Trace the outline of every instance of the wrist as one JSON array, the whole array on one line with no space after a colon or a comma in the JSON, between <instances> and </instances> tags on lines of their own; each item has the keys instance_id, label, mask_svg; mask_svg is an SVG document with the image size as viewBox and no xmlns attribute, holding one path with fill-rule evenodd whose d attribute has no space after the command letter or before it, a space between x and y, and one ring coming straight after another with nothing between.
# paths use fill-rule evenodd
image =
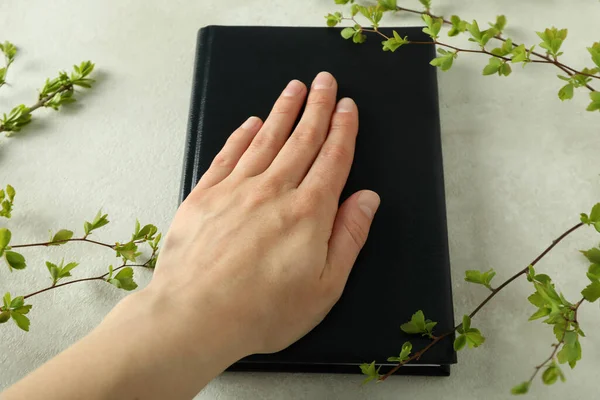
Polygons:
<instances>
[{"instance_id":1,"label":"wrist","mask_svg":"<svg viewBox=\"0 0 600 400\"><path fill-rule=\"evenodd\" d=\"M113 327L119 325L121 329L132 330L140 340L139 344L153 351L160 351L168 359L176 359L178 364L184 363L189 368L200 368L214 371L215 376L235 362L249 354L243 336L230 315L214 307L208 299L200 304L188 302L182 294L164 290L160 285L151 285L123 299L106 318L99 329L104 326Z\"/></svg>"}]
</instances>

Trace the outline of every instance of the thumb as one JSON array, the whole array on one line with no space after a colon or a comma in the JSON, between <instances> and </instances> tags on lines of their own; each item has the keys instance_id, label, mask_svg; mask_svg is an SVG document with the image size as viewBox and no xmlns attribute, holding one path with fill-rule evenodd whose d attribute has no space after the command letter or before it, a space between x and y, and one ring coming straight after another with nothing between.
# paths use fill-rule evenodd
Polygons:
<instances>
[{"instance_id":1,"label":"thumb","mask_svg":"<svg viewBox=\"0 0 600 400\"><path fill-rule=\"evenodd\" d=\"M339 209L335 219L329 244L329 249L327 259L327 268L331 271L325 271L325 274L330 274L332 279L344 285L359 253L366 241L374 215L378 208L381 200L376 192L365 190L353 194L343 203Z\"/></svg>"}]
</instances>

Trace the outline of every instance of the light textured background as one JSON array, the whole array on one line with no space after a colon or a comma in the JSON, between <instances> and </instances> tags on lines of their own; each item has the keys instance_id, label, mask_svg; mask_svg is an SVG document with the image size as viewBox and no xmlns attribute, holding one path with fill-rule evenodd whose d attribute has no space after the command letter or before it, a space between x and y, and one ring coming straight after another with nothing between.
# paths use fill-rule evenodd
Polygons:
<instances>
[{"instance_id":1,"label":"light textured background","mask_svg":"<svg viewBox=\"0 0 600 400\"><path fill-rule=\"evenodd\" d=\"M13 242L29 242L46 238L48 229L75 228L81 233L82 221L102 207L113 222L97 236L108 241L128 237L136 217L166 230L176 208L191 81L196 31L207 24L305 25L323 26L325 13L339 9L331 0L196 0L0 1L0 40L9 39L21 47L19 57L9 72L11 86L0 89L0 112L18 103L32 103L44 78L81 60L92 59L98 65L96 88L79 96L81 101L58 114L48 109L36 113L34 122L21 136L0 141L0 184L11 183L18 189L17 206L8 226L15 232ZM449 225L456 315L469 311L487 294L461 280L465 269L495 268L501 280L526 264L600 198L599 159L600 150L599 115L584 112L588 94L579 93L572 102L561 104L555 96L560 84L552 67L533 65L507 79L480 76L486 58L462 55L453 71L439 75ZM546 325L526 322L533 309L525 300L531 289L523 280L499 295L475 321L489 339L482 348L462 353L450 378L394 378L383 384L361 388L359 376L228 374L218 378L199 395L200 399L351 399L418 398L506 399L510 387L528 377L534 366L548 355L553 337ZM124 293L94 282L47 293L33 299L31 333L25 334L10 323L0 328L0 387L5 387L65 348L96 326ZM498 12L508 15L510 36L530 44L538 42L532 32L553 24L571 29L564 60L577 66L589 65L585 48L600 37L597 21L600 5L596 0L440 1L436 11L448 15L455 12L466 18L493 19ZM109 252L84 243L53 249L28 250L29 269L10 274L4 266L0 269L0 290L21 293L48 285L44 257L82 261L77 276L97 274L115 259ZM568 382L548 389L537 382L530 398L553 398L580 399L596 397L598 370L600 366L598 307L588 306L581 309L581 320L589 338L583 339L584 358L574 371L567 371ZM600 238L588 229L577 233L560 246L539 267L553 276L568 298L575 300L584 284L586 263L576 250L596 244ZM386 20L389 25L419 23L414 17L400 15ZM137 278L143 285L150 277L142 274ZM409 5L418 6L417 0L407 0Z\"/></svg>"}]
</instances>

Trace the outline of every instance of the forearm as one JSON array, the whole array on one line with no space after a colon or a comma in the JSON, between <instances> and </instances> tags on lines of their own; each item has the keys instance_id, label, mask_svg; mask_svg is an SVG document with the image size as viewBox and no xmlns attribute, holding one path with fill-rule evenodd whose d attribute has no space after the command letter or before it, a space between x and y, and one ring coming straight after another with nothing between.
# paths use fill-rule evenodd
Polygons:
<instances>
[{"instance_id":1,"label":"forearm","mask_svg":"<svg viewBox=\"0 0 600 400\"><path fill-rule=\"evenodd\" d=\"M229 342L231 338L221 330L217 314L208 309L194 309L194 313L206 314L205 323L200 327L190 325L186 330L181 327L187 325L186 311L150 288L132 295L122 301L92 333L6 391L3 399L106 399L189 399L196 395L207 383L244 354L235 350L236 346Z\"/></svg>"}]
</instances>

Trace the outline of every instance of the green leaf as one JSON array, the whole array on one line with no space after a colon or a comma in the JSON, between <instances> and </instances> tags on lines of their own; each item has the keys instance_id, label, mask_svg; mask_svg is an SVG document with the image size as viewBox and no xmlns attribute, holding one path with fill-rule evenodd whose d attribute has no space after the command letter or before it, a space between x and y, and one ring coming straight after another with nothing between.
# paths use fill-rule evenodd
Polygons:
<instances>
[{"instance_id":1,"label":"green leaf","mask_svg":"<svg viewBox=\"0 0 600 400\"><path fill-rule=\"evenodd\" d=\"M11 238L11 232L9 229L5 228L0 228L0 257L4 252L5 248L7 247L10 242Z\"/></svg>"},{"instance_id":2,"label":"green leaf","mask_svg":"<svg viewBox=\"0 0 600 400\"><path fill-rule=\"evenodd\" d=\"M353 42L359 44L361 44L365 42L367 38L364 34L360 32L356 32L354 36L353 37Z\"/></svg>"},{"instance_id":3,"label":"green leaf","mask_svg":"<svg viewBox=\"0 0 600 400\"><path fill-rule=\"evenodd\" d=\"M557 358L560 364L569 363L570 367L574 368L576 364L581 358L581 347L578 336L576 332L566 332L564 338L564 344L561 350L557 354Z\"/></svg>"},{"instance_id":4,"label":"green leaf","mask_svg":"<svg viewBox=\"0 0 600 400\"><path fill-rule=\"evenodd\" d=\"M0 313L0 324L3 323L7 322L10 318L10 311L3 311L1 312Z\"/></svg>"},{"instance_id":5,"label":"green leaf","mask_svg":"<svg viewBox=\"0 0 600 400\"><path fill-rule=\"evenodd\" d=\"M383 10L392 11L396 10L397 8L397 0L378 0L378 4L382 7Z\"/></svg>"},{"instance_id":6,"label":"green leaf","mask_svg":"<svg viewBox=\"0 0 600 400\"><path fill-rule=\"evenodd\" d=\"M600 298L600 282L598 281L593 281L593 282L584 289L583 289L581 293L586 300L590 302L594 302Z\"/></svg>"},{"instance_id":7,"label":"green leaf","mask_svg":"<svg viewBox=\"0 0 600 400\"><path fill-rule=\"evenodd\" d=\"M546 305L546 301L544 299L540 294L536 292L528 297L528 299L534 306L538 307L542 307Z\"/></svg>"},{"instance_id":8,"label":"green leaf","mask_svg":"<svg viewBox=\"0 0 600 400\"><path fill-rule=\"evenodd\" d=\"M471 327L471 319L468 315L464 315L463 318L461 330L464 332L468 331Z\"/></svg>"},{"instance_id":9,"label":"green leaf","mask_svg":"<svg viewBox=\"0 0 600 400\"><path fill-rule=\"evenodd\" d=\"M512 63L517 63L521 62L526 63L530 62L530 56L535 46L533 47L529 50L523 45L516 46L518 47L513 48L512 53L513 56L511 60Z\"/></svg>"},{"instance_id":10,"label":"green leaf","mask_svg":"<svg viewBox=\"0 0 600 400\"><path fill-rule=\"evenodd\" d=\"M9 64L13 61L17 53L17 47L13 44L11 42L5 41L4 43L0 43L0 50L5 56L8 61Z\"/></svg>"},{"instance_id":11,"label":"green leaf","mask_svg":"<svg viewBox=\"0 0 600 400\"><path fill-rule=\"evenodd\" d=\"M586 251L581 251L581 252L591 263L596 264L600 264L600 248L592 248Z\"/></svg>"},{"instance_id":12,"label":"green leaf","mask_svg":"<svg viewBox=\"0 0 600 400\"><path fill-rule=\"evenodd\" d=\"M455 351L459 351L463 349L465 346L467 342L467 339L465 335L463 334L464 335L459 335L455 340L453 346Z\"/></svg>"},{"instance_id":13,"label":"green leaf","mask_svg":"<svg viewBox=\"0 0 600 400\"><path fill-rule=\"evenodd\" d=\"M79 265L79 264L75 262L71 262L61 268L59 277L62 278L71 276L70 273L70 271Z\"/></svg>"},{"instance_id":14,"label":"green leaf","mask_svg":"<svg viewBox=\"0 0 600 400\"><path fill-rule=\"evenodd\" d=\"M10 309L11 300L11 296L9 292L6 292L4 296L3 297L3 303L5 311Z\"/></svg>"},{"instance_id":15,"label":"green leaf","mask_svg":"<svg viewBox=\"0 0 600 400\"><path fill-rule=\"evenodd\" d=\"M431 0L419 0L421 4L425 7L426 11L429 11L431 8Z\"/></svg>"},{"instance_id":16,"label":"green leaf","mask_svg":"<svg viewBox=\"0 0 600 400\"><path fill-rule=\"evenodd\" d=\"M442 55L434 59L430 62L430 65L438 67L443 71L447 71L452 67L454 59L458 56L456 52L449 52L443 49L438 49L438 53Z\"/></svg>"},{"instance_id":17,"label":"green leaf","mask_svg":"<svg viewBox=\"0 0 600 400\"><path fill-rule=\"evenodd\" d=\"M473 22L467 25L467 28L470 33L472 37L468 39L470 41L478 43L481 47L485 46L489 40L498 34L497 30L493 28L483 31L481 31L478 24L476 20L473 20Z\"/></svg>"},{"instance_id":18,"label":"green leaf","mask_svg":"<svg viewBox=\"0 0 600 400\"><path fill-rule=\"evenodd\" d=\"M124 290L129 291L136 289L138 286L133 279L134 272L131 267L127 267L122 269L117 273L113 279L109 279L108 281L115 286Z\"/></svg>"},{"instance_id":19,"label":"green leaf","mask_svg":"<svg viewBox=\"0 0 600 400\"><path fill-rule=\"evenodd\" d=\"M502 65L503 64L501 60L495 57L491 57L488 64L484 69L483 71L483 75L490 75L498 73L499 70Z\"/></svg>"},{"instance_id":20,"label":"green leaf","mask_svg":"<svg viewBox=\"0 0 600 400\"><path fill-rule=\"evenodd\" d=\"M548 366L542 375L542 380L544 384L549 385L555 384L559 377L562 373L559 368L556 364L552 363L552 364Z\"/></svg>"},{"instance_id":21,"label":"green leaf","mask_svg":"<svg viewBox=\"0 0 600 400\"><path fill-rule=\"evenodd\" d=\"M372 380L376 380L380 378L379 371L381 367L377 368L376 369L375 361L371 362L373 363L367 364L365 363L360 365L360 367L362 374L367 376L367 378L363 381L363 385L371 381Z\"/></svg>"},{"instance_id":22,"label":"green leaf","mask_svg":"<svg viewBox=\"0 0 600 400\"><path fill-rule=\"evenodd\" d=\"M506 25L507 21L506 17L504 15L500 15L496 17L496 22L495 24L489 23L490 27L494 28L498 33L501 33L504 29Z\"/></svg>"},{"instance_id":23,"label":"green leaf","mask_svg":"<svg viewBox=\"0 0 600 400\"><path fill-rule=\"evenodd\" d=\"M443 18L433 18L426 14L422 14L422 18L426 25L427 25L422 31L427 34L435 41L439 37L439 33L443 24Z\"/></svg>"},{"instance_id":24,"label":"green leaf","mask_svg":"<svg viewBox=\"0 0 600 400\"><path fill-rule=\"evenodd\" d=\"M54 284L58 281L59 277L59 272L60 270L58 266L48 261L45 262L45 263L53 281L53 285Z\"/></svg>"},{"instance_id":25,"label":"green leaf","mask_svg":"<svg viewBox=\"0 0 600 400\"><path fill-rule=\"evenodd\" d=\"M515 386L511 389L511 394L515 395L522 394L526 394L528 391L530 386L530 382L526 381L527 382L523 382Z\"/></svg>"},{"instance_id":26,"label":"green leaf","mask_svg":"<svg viewBox=\"0 0 600 400\"><path fill-rule=\"evenodd\" d=\"M591 55L592 59L596 66L600 68L600 43L596 42L592 45L592 47L587 48Z\"/></svg>"},{"instance_id":27,"label":"green leaf","mask_svg":"<svg viewBox=\"0 0 600 400\"><path fill-rule=\"evenodd\" d=\"M406 361L410 358L410 354L412 350L412 344L409 342L405 342L402 347L400 354L398 357L390 357L387 359L389 362L393 362L402 363Z\"/></svg>"},{"instance_id":28,"label":"green leaf","mask_svg":"<svg viewBox=\"0 0 600 400\"><path fill-rule=\"evenodd\" d=\"M413 314L410 321L406 323L401 325L401 330L409 334L416 334L421 333L425 331L425 319L423 311L420 310Z\"/></svg>"},{"instance_id":29,"label":"green leaf","mask_svg":"<svg viewBox=\"0 0 600 400\"><path fill-rule=\"evenodd\" d=\"M146 225L140 229L139 221L136 220L135 232L134 233L131 240L152 240L157 231L157 227L151 224Z\"/></svg>"},{"instance_id":30,"label":"green leaf","mask_svg":"<svg viewBox=\"0 0 600 400\"><path fill-rule=\"evenodd\" d=\"M334 27L342 21L342 18L340 13L337 13L333 14L329 14L325 16L326 20L327 26L332 27Z\"/></svg>"},{"instance_id":31,"label":"green leaf","mask_svg":"<svg viewBox=\"0 0 600 400\"><path fill-rule=\"evenodd\" d=\"M108 218L107 220L108 214L104 214L100 211L99 211L92 222L85 222L84 225L84 229L86 236L90 234L92 231L97 229L109 223Z\"/></svg>"},{"instance_id":32,"label":"green leaf","mask_svg":"<svg viewBox=\"0 0 600 400\"><path fill-rule=\"evenodd\" d=\"M465 331L466 341L470 348L474 348L478 347L485 342L485 337L483 337L479 330L474 328L470 328L469 330Z\"/></svg>"},{"instance_id":33,"label":"green leaf","mask_svg":"<svg viewBox=\"0 0 600 400\"><path fill-rule=\"evenodd\" d=\"M595 227L596 231L600 233L600 221L596 222L594 225L594 229Z\"/></svg>"},{"instance_id":34,"label":"green leaf","mask_svg":"<svg viewBox=\"0 0 600 400\"><path fill-rule=\"evenodd\" d=\"M600 203L598 203L594 205L590 214L589 221L594 223L600 221Z\"/></svg>"},{"instance_id":35,"label":"green leaf","mask_svg":"<svg viewBox=\"0 0 600 400\"><path fill-rule=\"evenodd\" d=\"M335 0L335 4L339 4L343 5L347 4L350 0Z\"/></svg>"},{"instance_id":36,"label":"green leaf","mask_svg":"<svg viewBox=\"0 0 600 400\"><path fill-rule=\"evenodd\" d=\"M24 305L24 306L14 309L13 311L18 313L21 314L28 314L32 307L32 305Z\"/></svg>"},{"instance_id":37,"label":"green leaf","mask_svg":"<svg viewBox=\"0 0 600 400\"><path fill-rule=\"evenodd\" d=\"M542 39L541 47L546 50L548 54L554 57L557 57L562 54L559 51L563 43L566 38L568 33L567 29L558 30L557 28L553 27L547 30L546 28L544 32L536 32L538 36Z\"/></svg>"},{"instance_id":38,"label":"green leaf","mask_svg":"<svg viewBox=\"0 0 600 400\"><path fill-rule=\"evenodd\" d=\"M393 37L392 37L387 40L382 42L384 52L385 51L389 51L394 52L400 47L408 43L409 43L408 38L406 35L403 39L394 29L393 33Z\"/></svg>"},{"instance_id":39,"label":"green leaf","mask_svg":"<svg viewBox=\"0 0 600 400\"><path fill-rule=\"evenodd\" d=\"M10 308L16 309L17 308L23 307L24 303L24 298L23 296L19 296L13 299L12 300L10 304Z\"/></svg>"},{"instance_id":40,"label":"green leaf","mask_svg":"<svg viewBox=\"0 0 600 400\"><path fill-rule=\"evenodd\" d=\"M503 57L508 55L512 53L513 51L513 46L512 41L510 38L503 42L502 47L496 48L495 48L490 52L493 54L497 56Z\"/></svg>"},{"instance_id":41,"label":"green leaf","mask_svg":"<svg viewBox=\"0 0 600 400\"><path fill-rule=\"evenodd\" d=\"M73 231L68 230L64 229L61 229L52 237L51 242L49 245L52 245L56 246L64 244L73 237Z\"/></svg>"},{"instance_id":42,"label":"green leaf","mask_svg":"<svg viewBox=\"0 0 600 400\"><path fill-rule=\"evenodd\" d=\"M455 15L453 15L450 20L452 25L452 26L448 33L448 36L452 37L456 36L461 33L465 32L467 29L467 24L469 24L465 21L461 20L461 18Z\"/></svg>"},{"instance_id":43,"label":"green leaf","mask_svg":"<svg viewBox=\"0 0 600 400\"><path fill-rule=\"evenodd\" d=\"M549 315L552 311L550 308L543 307L541 308L529 318L529 321L531 321L545 317Z\"/></svg>"},{"instance_id":44,"label":"green leaf","mask_svg":"<svg viewBox=\"0 0 600 400\"><path fill-rule=\"evenodd\" d=\"M13 201L15 197L16 193L15 189L9 184L6 187L6 191L9 201Z\"/></svg>"},{"instance_id":45,"label":"green leaf","mask_svg":"<svg viewBox=\"0 0 600 400\"><path fill-rule=\"evenodd\" d=\"M600 92L593 92L589 94L592 101L589 106L588 105L587 111L596 111L600 110Z\"/></svg>"},{"instance_id":46,"label":"green leaf","mask_svg":"<svg viewBox=\"0 0 600 400\"><path fill-rule=\"evenodd\" d=\"M29 318L28 318L22 314L12 311L10 314L13 320L14 320L18 327L25 331L29 331L30 322Z\"/></svg>"},{"instance_id":47,"label":"green leaf","mask_svg":"<svg viewBox=\"0 0 600 400\"><path fill-rule=\"evenodd\" d=\"M588 215L584 213L581 213L580 216L580 220L583 224L590 225L590 223Z\"/></svg>"},{"instance_id":48,"label":"green leaf","mask_svg":"<svg viewBox=\"0 0 600 400\"><path fill-rule=\"evenodd\" d=\"M490 271L484 272L473 270L467 270L465 273L465 281L472 283L479 284L483 285L490 289L491 289L490 283L493 278L497 273L492 269L488 270Z\"/></svg>"},{"instance_id":49,"label":"green leaf","mask_svg":"<svg viewBox=\"0 0 600 400\"><path fill-rule=\"evenodd\" d=\"M355 28L347 27L340 32L342 37L345 39L349 39L353 37L356 31L353 29Z\"/></svg>"},{"instance_id":50,"label":"green leaf","mask_svg":"<svg viewBox=\"0 0 600 400\"><path fill-rule=\"evenodd\" d=\"M117 254L117 257L121 257L125 260L129 260L130 261L135 262L137 258L141 253L137 251L138 247L134 242L130 241L130 242L123 244L115 244L115 250Z\"/></svg>"},{"instance_id":51,"label":"green leaf","mask_svg":"<svg viewBox=\"0 0 600 400\"><path fill-rule=\"evenodd\" d=\"M499 70L499 75L502 76L508 76L512 73L512 69L510 65L506 62L504 62L501 66Z\"/></svg>"},{"instance_id":52,"label":"green leaf","mask_svg":"<svg viewBox=\"0 0 600 400\"><path fill-rule=\"evenodd\" d=\"M574 85L570 83L564 86L559 90L558 95L559 99L563 101L572 99L574 95Z\"/></svg>"},{"instance_id":53,"label":"green leaf","mask_svg":"<svg viewBox=\"0 0 600 400\"><path fill-rule=\"evenodd\" d=\"M26 264L25 259L22 255L13 251L5 251L4 254L5 259L10 269L22 270L22 269L26 268Z\"/></svg>"},{"instance_id":54,"label":"green leaf","mask_svg":"<svg viewBox=\"0 0 600 400\"><path fill-rule=\"evenodd\" d=\"M17 132L31 121L31 114L29 108L22 104L13 108L8 115L4 114L2 119L0 119L0 126L2 126L5 132Z\"/></svg>"},{"instance_id":55,"label":"green leaf","mask_svg":"<svg viewBox=\"0 0 600 400\"><path fill-rule=\"evenodd\" d=\"M587 275L587 276L592 282L600 280L600 264L591 264L588 270Z\"/></svg>"}]
</instances>

